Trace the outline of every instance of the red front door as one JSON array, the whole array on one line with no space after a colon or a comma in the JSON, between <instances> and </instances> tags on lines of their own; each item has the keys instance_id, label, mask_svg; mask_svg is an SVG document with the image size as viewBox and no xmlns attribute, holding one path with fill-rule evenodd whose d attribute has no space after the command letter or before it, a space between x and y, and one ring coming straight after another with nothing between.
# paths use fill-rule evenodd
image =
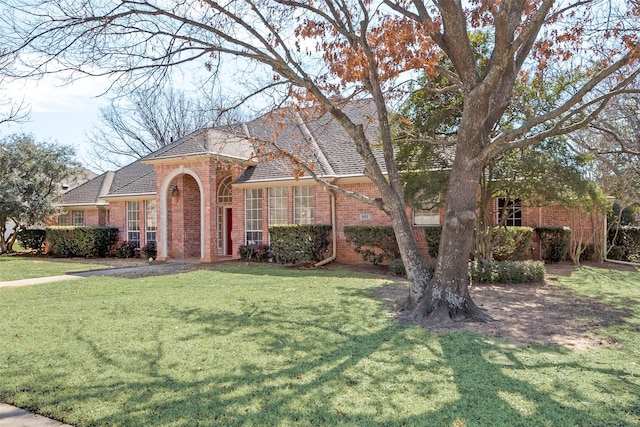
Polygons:
<instances>
[{"instance_id":1,"label":"red front door","mask_svg":"<svg viewBox=\"0 0 640 427\"><path fill-rule=\"evenodd\" d=\"M232 241L231 237L232 225L232 208L225 208L226 224L225 236L226 242L226 255L232 255Z\"/></svg>"}]
</instances>

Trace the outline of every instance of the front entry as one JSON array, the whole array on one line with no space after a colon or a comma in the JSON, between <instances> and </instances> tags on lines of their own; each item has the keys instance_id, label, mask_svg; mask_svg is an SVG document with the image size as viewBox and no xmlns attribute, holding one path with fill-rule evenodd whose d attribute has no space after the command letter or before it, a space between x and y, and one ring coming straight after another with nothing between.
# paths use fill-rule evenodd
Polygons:
<instances>
[{"instance_id":1,"label":"front entry","mask_svg":"<svg viewBox=\"0 0 640 427\"><path fill-rule=\"evenodd\" d=\"M224 207L225 215L225 222L226 222L224 230L225 251L225 255L233 255L232 250L232 241L231 237L232 227L232 208L228 208Z\"/></svg>"}]
</instances>

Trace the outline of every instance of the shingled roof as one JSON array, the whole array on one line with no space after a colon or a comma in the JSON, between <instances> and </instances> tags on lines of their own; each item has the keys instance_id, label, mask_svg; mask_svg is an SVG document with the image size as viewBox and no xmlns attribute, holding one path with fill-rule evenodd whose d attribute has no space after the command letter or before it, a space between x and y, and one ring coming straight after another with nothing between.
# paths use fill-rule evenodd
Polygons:
<instances>
[{"instance_id":1,"label":"shingled roof","mask_svg":"<svg viewBox=\"0 0 640 427\"><path fill-rule=\"evenodd\" d=\"M153 163L159 160L210 155L217 157L221 160L236 162L249 162L254 156L252 143L251 145L245 135L238 132L237 127L227 127L207 128L195 131L176 141L152 153L144 158L142 162L149 163Z\"/></svg>"},{"instance_id":2,"label":"shingled roof","mask_svg":"<svg viewBox=\"0 0 640 427\"><path fill-rule=\"evenodd\" d=\"M268 114L246 124L246 128L255 145L276 146L281 149L293 152L308 163L316 165L314 171L320 177L333 177L362 176L365 166L351 139L339 123L328 113L308 113L303 115L292 109L283 109ZM244 183L292 179L292 168L291 163L283 158L259 163L254 167L249 168L235 183ZM342 110L357 124L362 124L368 139L372 144L376 144L378 140L375 104L370 100L351 101ZM385 171L382 151L373 149L381 168ZM266 151L274 150L268 147Z\"/></svg>"},{"instance_id":3,"label":"shingled roof","mask_svg":"<svg viewBox=\"0 0 640 427\"><path fill-rule=\"evenodd\" d=\"M60 205L66 207L74 206L103 205L108 205L105 198L132 195L155 194L155 172L153 166L147 165L138 160L114 172L112 171L106 172L87 182L69 191L63 195Z\"/></svg>"},{"instance_id":4,"label":"shingled roof","mask_svg":"<svg viewBox=\"0 0 640 427\"><path fill-rule=\"evenodd\" d=\"M243 164L248 167L235 183L252 183L293 179L291 162L283 158L265 156L278 148L293 152L308 163L315 165L314 171L319 177L338 177L363 176L364 163L356 150L352 140L338 122L328 112L318 113L314 111L301 112L293 108L283 108L271 112L247 123L207 128L196 131L114 172L107 172L66 193L61 202L61 206L86 205L106 205L108 198L153 194L156 190L154 163L163 162L169 159L208 156L213 156L221 160ZM355 100L345 106L343 110L356 124L362 124L372 146L378 141L375 105L371 100ZM374 149L378 161L385 172L382 151ZM261 158L269 160L256 161Z\"/></svg>"}]
</instances>

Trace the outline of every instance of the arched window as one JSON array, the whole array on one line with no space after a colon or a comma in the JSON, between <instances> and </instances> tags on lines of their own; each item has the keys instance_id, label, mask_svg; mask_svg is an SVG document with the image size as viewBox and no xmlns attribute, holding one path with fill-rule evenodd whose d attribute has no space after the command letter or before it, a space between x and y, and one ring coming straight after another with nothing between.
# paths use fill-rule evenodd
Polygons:
<instances>
[{"instance_id":1,"label":"arched window","mask_svg":"<svg viewBox=\"0 0 640 427\"><path fill-rule=\"evenodd\" d=\"M232 201L232 188L231 186L232 180L231 176L227 176L227 177L223 179L219 186L217 194L217 199L219 204L230 204Z\"/></svg>"}]
</instances>

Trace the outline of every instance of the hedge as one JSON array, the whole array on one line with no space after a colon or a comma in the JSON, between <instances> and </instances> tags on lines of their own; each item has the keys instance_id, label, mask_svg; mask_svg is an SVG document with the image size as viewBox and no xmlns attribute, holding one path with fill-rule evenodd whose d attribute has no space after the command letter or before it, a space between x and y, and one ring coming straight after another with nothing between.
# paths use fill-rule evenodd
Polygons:
<instances>
[{"instance_id":1,"label":"hedge","mask_svg":"<svg viewBox=\"0 0 640 427\"><path fill-rule=\"evenodd\" d=\"M114 227L88 226L65 226L61 227L50 227L46 229L46 236L49 246L49 252L56 256L63 257L86 256L96 256L103 257L109 255L117 240L118 228Z\"/></svg>"},{"instance_id":2,"label":"hedge","mask_svg":"<svg viewBox=\"0 0 640 427\"><path fill-rule=\"evenodd\" d=\"M22 229L17 234L17 239L23 247L23 248L31 250L41 251L44 245L46 238L46 231L43 229Z\"/></svg>"},{"instance_id":3,"label":"hedge","mask_svg":"<svg viewBox=\"0 0 640 427\"><path fill-rule=\"evenodd\" d=\"M472 282L477 283L517 283L540 282L544 281L545 269L544 262L540 261L483 261L475 260L470 263L469 272Z\"/></svg>"},{"instance_id":4,"label":"hedge","mask_svg":"<svg viewBox=\"0 0 640 427\"><path fill-rule=\"evenodd\" d=\"M607 246L610 248L608 255L608 259L612 259L636 262L640 261L640 227L634 226L622 226L618 227L612 227L608 232Z\"/></svg>"},{"instance_id":5,"label":"hedge","mask_svg":"<svg viewBox=\"0 0 640 427\"><path fill-rule=\"evenodd\" d=\"M513 226L507 227L494 227L491 231L491 235L493 246L493 259L501 261L506 260L517 261L525 260L526 252L529 249L533 234L533 229L529 227Z\"/></svg>"},{"instance_id":6,"label":"hedge","mask_svg":"<svg viewBox=\"0 0 640 427\"><path fill-rule=\"evenodd\" d=\"M469 263L469 275L472 283L535 283L544 281L544 277L546 272L544 262L528 260L526 261L484 261L474 260ZM396 275L402 275L406 274L401 260L394 260L389 265L389 270ZM431 274L435 273L436 264L434 260L429 260L427 264L428 269Z\"/></svg>"},{"instance_id":7,"label":"hedge","mask_svg":"<svg viewBox=\"0 0 640 427\"><path fill-rule=\"evenodd\" d=\"M321 260L325 257L329 244L329 233L331 229L331 225L314 224L288 224L284 225L273 225L269 227L272 253L275 261L282 264L294 264L302 262L316 262Z\"/></svg>"},{"instance_id":8,"label":"hedge","mask_svg":"<svg viewBox=\"0 0 640 427\"><path fill-rule=\"evenodd\" d=\"M564 260L566 257L569 249L571 237L571 229L567 227L536 227L535 231L539 239L541 246L541 259L548 262L558 262Z\"/></svg>"},{"instance_id":9,"label":"hedge","mask_svg":"<svg viewBox=\"0 0 640 427\"><path fill-rule=\"evenodd\" d=\"M393 228L389 226L344 226L344 232L347 243L354 245L354 251L362 256L364 262L370 262L375 265L381 264L386 260L394 260L400 258L400 252Z\"/></svg>"}]
</instances>

